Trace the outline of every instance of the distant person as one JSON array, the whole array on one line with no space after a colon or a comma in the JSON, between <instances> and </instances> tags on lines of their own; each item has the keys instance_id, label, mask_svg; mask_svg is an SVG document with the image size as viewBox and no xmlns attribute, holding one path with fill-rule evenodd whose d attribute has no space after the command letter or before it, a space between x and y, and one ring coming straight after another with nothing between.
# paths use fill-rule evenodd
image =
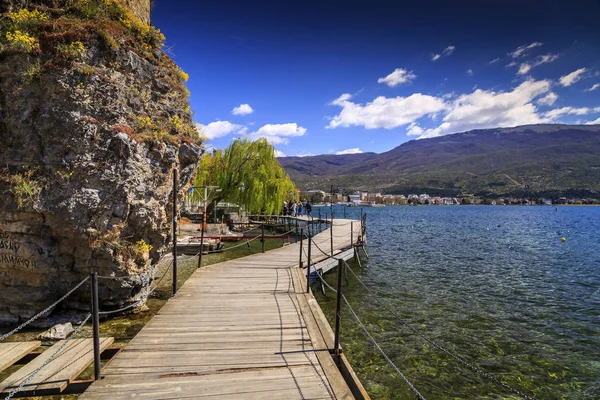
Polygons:
<instances>
[{"instance_id":1,"label":"distant person","mask_svg":"<svg viewBox=\"0 0 600 400\"><path fill-rule=\"evenodd\" d=\"M311 216L312 209L312 205L307 200L306 206L306 210L307 216Z\"/></svg>"},{"instance_id":2,"label":"distant person","mask_svg":"<svg viewBox=\"0 0 600 400\"><path fill-rule=\"evenodd\" d=\"M297 216L302 216L302 202L299 202L297 206Z\"/></svg>"},{"instance_id":3,"label":"distant person","mask_svg":"<svg viewBox=\"0 0 600 400\"><path fill-rule=\"evenodd\" d=\"M287 215L288 211L288 203L285 201L284 201L282 213L283 216Z\"/></svg>"},{"instance_id":4,"label":"distant person","mask_svg":"<svg viewBox=\"0 0 600 400\"><path fill-rule=\"evenodd\" d=\"M296 216L296 212L297 206L295 202L291 202L291 206L289 212L290 210L290 216Z\"/></svg>"}]
</instances>

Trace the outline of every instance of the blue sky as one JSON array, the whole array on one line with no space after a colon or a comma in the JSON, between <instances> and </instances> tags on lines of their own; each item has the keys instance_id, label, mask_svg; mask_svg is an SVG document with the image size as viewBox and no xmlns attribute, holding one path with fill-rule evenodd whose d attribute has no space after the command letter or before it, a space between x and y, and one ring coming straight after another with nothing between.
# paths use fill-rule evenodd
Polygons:
<instances>
[{"instance_id":1,"label":"blue sky","mask_svg":"<svg viewBox=\"0 0 600 400\"><path fill-rule=\"evenodd\" d=\"M497 1L424 2L332 0L312 1L308 0L234 1L223 0L183 1L154 0L152 21L167 37L166 51L191 76L188 82L195 119L208 139L207 147L225 148L235 137L265 137L274 144L279 153L289 156L347 152L383 152L409 140L443 135L473 129L537 123L600 123L600 1Z\"/></svg>"}]
</instances>

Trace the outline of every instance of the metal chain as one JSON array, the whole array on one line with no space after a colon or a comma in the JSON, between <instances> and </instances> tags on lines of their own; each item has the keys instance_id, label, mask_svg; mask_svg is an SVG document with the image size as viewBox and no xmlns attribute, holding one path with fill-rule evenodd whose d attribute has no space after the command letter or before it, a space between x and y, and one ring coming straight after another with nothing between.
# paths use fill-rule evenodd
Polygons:
<instances>
[{"instance_id":1,"label":"metal chain","mask_svg":"<svg viewBox=\"0 0 600 400\"><path fill-rule=\"evenodd\" d=\"M90 312L84 320L83 320L70 337L66 339L60 347L39 367L35 370L15 389L8 394L5 400L9 400L16 394L23 389L24 386L28 383L46 366L54 359L54 357L64 349L71 339L80 332L83 327L91 317L91 313Z\"/></svg>"},{"instance_id":2,"label":"metal chain","mask_svg":"<svg viewBox=\"0 0 600 400\"><path fill-rule=\"evenodd\" d=\"M342 297L348 308L356 320L363 330L365 334L391 366L400 376L409 387L417 396L417 398L422 400L426 400L425 398L408 379L399 369L387 355L369 332L356 313L350 305L348 301L344 295L340 297Z\"/></svg>"},{"instance_id":3,"label":"metal chain","mask_svg":"<svg viewBox=\"0 0 600 400\"><path fill-rule=\"evenodd\" d=\"M1 336L0 337L0 342L6 339L6 338L19 331L52 309L57 305L64 300L85 283L90 277L88 276L58 300L43 310L38 313L28 320L9 332Z\"/></svg>"},{"instance_id":4,"label":"metal chain","mask_svg":"<svg viewBox=\"0 0 600 400\"><path fill-rule=\"evenodd\" d=\"M398 368L386 354L378 344L361 321L358 316L352 308L344 295L341 296L345 302L353 315L363 330L365 334L377 348L383 356L402 378L412 390L416 393L418 398L424 400L425 399L414 386ZM335 293L338 291L335 289L325 281L321 275L317 274L323 284Z\"/></svg>"},{"instance_id":5,"label":"metal chain","mask_svg":"<svg viewBox=\"0 0 600 400\"><path fill-rule=\"evenodd\" d=\"M508 385L502 382L490 374L465 360L461 356L456 355L425 335L409 324L403 321L401 317L378 297L375 293L370 290L365 284L348 265L345 261L347 267L346 270L349 270L356 279L376 301L380 304L389 312L399 320L399 322L411 330L423 339L460 363L477 373L483 376L494 383L528 400L533 400L533 398L525 394L519 390Z\"/></svg>"},{"instance_id":6,"label":"metal chain","mask_svg":"<svg viewBox=\"0 0 600 400\"><path fill-rule=\"evenodd\" d=\"M108 311L100 311L98 315L107 315L122 312L132 308L134 308L142 304L147 301L147 300L154 292L159 286L173 265L173 261L171 261L170 265L165 271L162 276L154 287L150 290L146 296L138 301L120 309Z\"/></svg>"}]
</instances>

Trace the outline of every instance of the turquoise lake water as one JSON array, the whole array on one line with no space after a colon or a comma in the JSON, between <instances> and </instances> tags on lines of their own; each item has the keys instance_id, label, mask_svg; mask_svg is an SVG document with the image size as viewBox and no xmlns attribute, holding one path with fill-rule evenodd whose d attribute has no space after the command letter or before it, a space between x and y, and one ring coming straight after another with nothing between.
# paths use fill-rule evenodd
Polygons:
<instances>
[{"instance_id":1,"label":"turquoise lake water","mask_svg":"<svg viewBox=\"0 0 600 400\"><path fill-rule=\"evenodd\" d=\"M470 370L427 342L402 323L407 323L452 352L488 372L501 381L539 399L600 399L600 207L548 207L488 206L401 206L397 207L366 208L369 261L363 257L363 269L351 262L352 269L402 320L386 311L370 296L350 274L343 290L351 304L383 349L426 399L520 398L515 394ZM342 344L361 380L374 399L416 399L415 395L377 352L348 311L343 309ZM331 292L325 297L315 294L331 322L335 308L335 295ZM347 208L347 217L359 217L359 208ZM326 280L335 285L335 274L329 274ZM337 208L336 216L344 214Z\"/></svg>"}]
</instances>

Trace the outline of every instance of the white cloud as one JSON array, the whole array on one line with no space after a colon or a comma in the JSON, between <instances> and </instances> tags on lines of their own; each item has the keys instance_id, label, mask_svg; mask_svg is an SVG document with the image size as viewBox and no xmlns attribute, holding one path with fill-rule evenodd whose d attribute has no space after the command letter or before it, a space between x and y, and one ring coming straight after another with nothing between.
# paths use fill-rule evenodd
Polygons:
<instances>
[{"instance_id":1,"label":"white cloud","mask_svg":"<svg viewBox=\"0 0 600 400\"><path fill-rule=\"evenodd\" d=\"M286 157L286 156L283 152L276 149L275 150L275 157Z\"/></svg>"},{"instance_id":2,"label":"white cloud","mask_svg":"<svg viewBox=\"0 0 600 400\"><path fill-rule=\"evenodd\" d=\"M561 85L565 87L567 87L575 83L581 79L581 75L586 72L587 68L581 68L569 74L562 76L559 80Z\"/></svg>"},{"instance_id":3,"label":"white cloud","mask_svg":"<svg viewBox=\"0 0 600 400\"><path fill-rule=\"evenodd\" d=\"M363 151L358 148L351 148L349 149L348 149L336 152L335 154L338 155L357 154L363 153Z\"/></svg>"},{"instance_id":4,"label":"white cloud","mask_svg":"<svg viewBox=\"0 0 600 400\"><path fill-rule=\"evenodd\" d=\"M448 46L439 54L432 54L432 58L431 59L432 61L436 61L441 58L444 57L449 56L453 53L456 48L455 46Z\"/></svg>"},{"instance_id":5,"label":"white cloud","mask_svg":"<svg viewBox=\"0 0 600 400\"><path fill-rule=\"evenodd\" d=\"M418 136L422 135L424 131L417 123L413 122L407 128L406 134L410 136Z\"/></svg>"},{"instance_id":6,"label":"white cloud","mask_svg":"<svg viewBox=\"0 0 600 400\"><path fill-rule=\"evenodd\" d=\"M551 120L555 120L559 117L565 115L585 115L596 111L596 109L585 107L580 108L570 107L561 107L563 108L555 109L551 110L543 114L545 117Z\"/></svg>"},{"instance_id":7,"label":"white cloud","mask_svg":"<svg viewBox=\"0 0 600 400\"><path fill-rule=\"evenodd\" d=\"M469 76L473 76L473 70L471 69L469 69L466 71Z\"/></svg>"},{"instance_id":8,"label":"white cloud","mask_svg":"<svg viewBox=\"0 0 600 400\"><path fill-rule=\"evenodd\" d=\"M417 77L413 73L401 68L398 68L384 78L379 78L377 82L380 83L384 83L391 87L394 87L400 84L410 82Z\"/></svg>"},{"instance_id":9,"label":"white cloud","mask_svg":"<svg viewBox=\"0 0 600 400\"><path fill-rule=\"evenodd\" d=\"M537 81L531 79L522 83L510 92L497 92L478 89L471 93L460 96L446 106L444 120L438 127L422 131L414 130L414 135L419 135L419 138L434 137L474 129L482 129L498 127L504 127L547 122L547 119L539 115L533 101L542 94L548 92L551 82L546 80Z\"/></svg>"},{"instance_id":10,"label":"white cloud","mask_svg":"<svg viewBox=\"0 0 600 400\"><path fill-rule=\"evenodd\" d=\"M405 125L415 121L423 116L434 114L444 109L446 103L440 98L416 93L406 97L399 97L389 98L381 96L368 103L364 104L355 103L349 100L353 97L349 94L344 94L329 104L342 107L340 113L332 118L327 128L331 128L355 126L362 126L368 129L374 129L381 128L390 129Z\"/></svg>"},{"instance_id":11,"label":"white cloud","mask_svg":"<svg viewBox=\"0 0 600 400\"><path fill-rule=\"evenodd\" d=\"M544 44L539 42L534 42L529 45L524 45L519 47L514 51L507 54L511 56L511 57L516 58L521 57L527 54L528 50L530 50L536 47L542 46Z\"/></svg>"},{"instance_id":12,"label":"white cloud","mask_svg":"<svg viewBox=\"0 0 600 400\"><path fill-rule=\"evenodd\" d=\"M491 64L489 65L496 63L500 61L500 58L496 58L496 59L490 61L488 64Z\"/></svg>"},{"instance_id":13,"label":"white cloud","mask_svg":"<svg viewBox=\"0 0 600 400\"><path fill-rule=\"evenodd\" d=\"M593 121L589 121L584 124L588 125L591 125L600 124L600 118L597 119Z\"/></svg>"},{"instance_id":14,"label":"white cloud","mask_svg":"<svg viewBox=\"0 0 600 400\"><path fill-rule=\"evenodd\" d=\"M586 92L590 92L595 90L599 88L600 88L600 83L596 83L598 84L595 84L591 87L587 89L585 89Z\"/></svg>"},{"instance_id":15,"label":"white cloud","mask_svg":"<svg viewBox=\"0 0 600 400\"><path fill-rule=\"evenodd\" d=\"M234 108L233 107L232 114L235 115L248 115L253 113L254 111L250 105L248 104L240 104L240 105Z\"/></svg>"},{"instance_id":16,"label":"white cloud","mask_svg":"<svg viewBox=\"0 0 600 400\"><path fill-rule=\"evenodd\" d=\"M545 63L549 63L554 61L558 59L560 55L554 54L545 54L547 55L542 55L531 61L521 64L519 68L518 74L522 75L527 73L533 68Z\"/></svg>"},{"instance_id":17,"label":"white cloud","mask_svg":"<svg viewBox=\"0 0 600 400\"><path fill-rule=\"evenodd\" d=\"M550 92L545 96L541 98L537 101L538 104L543 105L552 106L558 98L559 96L554 93L555 92Z\"/></svg>"},{"instance_id":18,"label":"white cloud","mask_svg":"<svg viewBox=\"0 0 600 400\"><path fill-rule=\"evenodd\" d=\"M508 68L513 67L518 65L517 62L513 61L510 62L510 63L505 66Z\"/></svg>"},{"instance_id":19,"label":"white cloud","mask_svg":"<svg viewBox=\"0 0 600 400\"><path fill-rule=\"evenodd\" d=\"M294 137L303 136L306 132L306 128L300 126L296 123L287 123L283 124L267 124L263 126L256 131L249 134L248 136L250 140L255 140L259 138L265 138L272 144L283 144L288 143L290 137Z\"/></svg>"},{"instance_id":20,"label":"white cloud","mask_svg":"<svg viewBox=\"0 0 600 400\"><path fill-rule=\"evenodd\" d=\"M204 136L208 139L213 139L229 135L230 134L242 134L246 133L247 127L242 125L234 124L228 121L216 121L206 125L196 124L196 128L200 134Z\"/></svg>"}]
</instances>

